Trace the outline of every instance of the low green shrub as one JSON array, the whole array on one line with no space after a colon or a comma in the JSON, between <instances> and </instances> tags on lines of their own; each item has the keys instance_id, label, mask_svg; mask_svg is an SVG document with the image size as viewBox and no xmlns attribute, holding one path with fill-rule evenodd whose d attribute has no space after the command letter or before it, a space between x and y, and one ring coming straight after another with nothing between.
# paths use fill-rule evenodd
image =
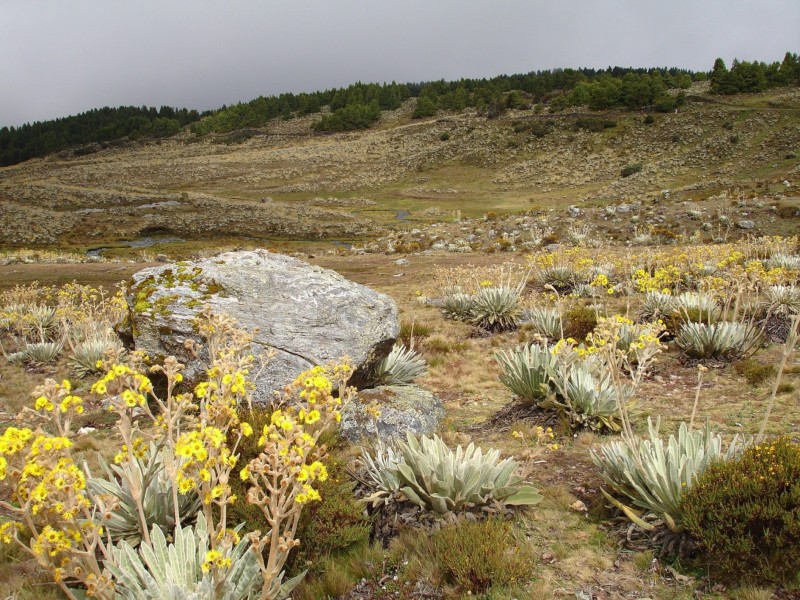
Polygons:
<instances>
[{"instance_id":1,"label":"low green shrub","mask_svg":"<svg viewBox=\"0 0 800 600\"><path fill-rule=\"evenodd\" d=\"M625 178L642 171L643 165L640 163L631 164L626 166L621 169L620 173L621 177Z\"/></svg>"},{"instance_id":2,"label":"low green shrub","mask_svg":"<svg viewBox=\"0 0 800 600\"><path fill-rule=\"evenodd\" d=\"M800 446L785 438L749 447L738 460L718 463L711 466L684 495L681 504L685 527L701 545L710 574L719 581L770 584L797 583L800 572Z\"/></svg>"},{"instance_id":3,"label":"low green shrub","mask_svg":"<svg viewBox=\"0 0 800 600\"><path fill-rule=\"evenodd\" d=\"M431 335L432 331L431 327L426 325L415 322L402 321L400 325L400 331L398 335L398 341L409 347L414 346L413 342L417 340L422 340L429 337Z\"/></svg>"},{"instance_id":4,"label":"low green shrub","mask_svg":"<svg viewBox=\"0 0 800 600\"><path fill-rule=\"evenodd\" d=\"M760 384L776 375L776 370L773 364L763 364L751 358L736 362L733 366L735 372L739 375L744 377L748 384L752 385L756 385Z\"/></svg>"},{"instance_id":5,"label":"low green shrub","mask_svg":"<svg viewBox=\"0 0 800 600\"><path fill-rule=\"evenodd\" d=\"M301 516L297 531L297 538L301 540L301 544L291 556L287 567L290 573L298 573L306 569L316 573L323 559L338 556L354 548L369 544L371 521L365 511L363 503L358 502L353 493L355 483L346 472L345 464L340 459L334 458L328 465L328 479L318 484L319 490L322 500L307 507Z\"/></svg>"},{"instance_id":6,"label":"low green shrub","mask_svg":"<svg viewBox=\"0 0 800 600\"><path fill-rule=\"evenodd\" d=\"M535 563L532 549L523 543L517 543L514 538L513 529L510 523L496 518L480 522L466 522L442 528L433 535L434 560L438 563L445 582L457 586L469 595L486 593L490 587L512 585L530 579Z\"/></svg>"},{"instance_id":7,"label":"low green shrub","mask_svg":"<svg viewBox=\"0 0 800 600\"><path fill-rule=\"evenodd\" d=\"M577 305L567 310L564 316L564 333L565 337L574 339L580 341L585 339L588 334L592 332L598 323L596 312L592 309L585 306Z\"/></svg>"}]
</instances>

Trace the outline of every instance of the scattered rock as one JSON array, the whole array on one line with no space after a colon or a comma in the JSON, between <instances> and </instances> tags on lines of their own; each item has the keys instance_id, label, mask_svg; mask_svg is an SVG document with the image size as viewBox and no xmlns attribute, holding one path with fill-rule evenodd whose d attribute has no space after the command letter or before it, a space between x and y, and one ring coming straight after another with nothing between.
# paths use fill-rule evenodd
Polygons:
<instances>
[{"instance_id":1,"label":"scattered rock","mask_svg":"<svg viewBox=\"0 0 800 600\"><path fill-rule=\"evenodd\" d=\"M361 391L356 399L346 406L342 412L341 429L343 435L353 443L365 438L386 440L391 437L403 438L408 431L420 435L430 435L437 429L444 416L444 409L441 400L429 391L413 385L402 386L382 386L372 389ZM376 420L367 413L367 408L374 401L377 405L380 415Z\"/></svg>"},{"instance_id":2,"label":"scattered rock","mask_svg":"<svg viewBox=\"0 0 800 600\"><path fill-rule=\"evenodd\" d=\"M753 220L741 220L736 223L736 225L741 229L752 229L756 226Z\"/></svg>"},{"instance_id":3,"label":"scattered rock","mask_svg":"<svg viewBox=\"0 0 800 600\"><path fill-rule=\"evenodd\" d=\"M134 275L127 298L130 311L130 328L135 347L155 358L173 355L187 366L184 376L188 381L196 380L205 367L206 356L194 357L187 349L186 342L200 342L192 322L207 303L214 311L231 314L247 331L255 331L254 353L272 349L277 353L256 380L255 401L268 401L275 390L280 390L300 372L312 366L349 357L355 369L351 384L363 385L374 366L389 353L399 332L396 304L390 297L348 280L336 273L287 256L258 250L226 253L196 262L165 265L142 270Z\"/></svg>"}]
</instances>

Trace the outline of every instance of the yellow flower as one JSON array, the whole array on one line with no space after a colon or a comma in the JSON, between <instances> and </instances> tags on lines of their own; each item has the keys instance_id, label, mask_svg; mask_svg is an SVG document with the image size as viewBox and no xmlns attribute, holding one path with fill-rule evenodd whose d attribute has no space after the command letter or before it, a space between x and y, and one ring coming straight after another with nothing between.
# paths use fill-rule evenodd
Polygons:
<instances>
[{"instance_id":1,"label":"yellow flower","mask_svg":"<svg viewBox=\"0 0 800 600\"><path fill-rule=\"evenodd\" d=\"M250 477L250 472L248 467L246 465L240 472L240 479L243 481L247 481Z\"/></svg>"},{"instance_id":2,"label":"yellow flower","mask_svg":"<svg viewBox=\"0 0 800 600\"><path fill-rule=\"evenodd\" d=\"M247 422L243 422L240 424L240 428L243 436L248 437L253 434L253 430L252 426L248 423Z\"/></svg>"},{"instance_id":3,"label":"yellow flower","mask_svg":"<svg viewBox=\"0 0 800 600\"><path fill-rule=\"evenodd\" d=\"M206 553L204 561L201 566L202 572L208 573L213 568L220 568L229 567L231 564L231 558L224 558L222 553L217 550L210 550Z\"/></svg>"},{"instance_id":4,"label":"yellow flower","mask_svg":"<svg viewBox=\"0 0 800 600\"><path fill-rule=\"evenodd\" d=\"M190 478L180 478L178 485L178 490L180 494L186 494L195 489L195 485L196 485L194 480Z\"/></svg>"},{"instance_id":5,"label":"yellow flower","mask_svg":"<svg viewBox=\"0 0 800 600\"><path fill-rule=\"evenodd\" d=\"M36 399L34 406L35 410L41 410L43 409L49 412L54 409L54 405L49 399L44 396L41 396Z\"/></svg>"}]
</instances>

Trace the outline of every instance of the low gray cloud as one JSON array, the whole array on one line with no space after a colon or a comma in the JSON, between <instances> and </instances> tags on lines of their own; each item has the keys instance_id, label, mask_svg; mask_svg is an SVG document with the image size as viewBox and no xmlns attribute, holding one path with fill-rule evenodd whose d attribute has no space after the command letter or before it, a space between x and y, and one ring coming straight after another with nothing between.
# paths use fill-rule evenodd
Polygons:
<instances>
[{"instance_id":1,"label":"low gray cloud","mask_svg":"<svg viewBox=\"0 0 800 600\"><path fill-rule=\"evenodd\" d=\"M356 81L416 81L481 77L561 67L669 66L709 71L715 58L774 61L800 49L800 3L796 0L674 0L669 3L643 0L498 0L494 2L471 0L293 0L1 0L0 5L0 51L0 125L12 125L64 116L97 107L125 105L172 106L206 109L266 95L340 87Z\"/></svg>"}]
</instances>

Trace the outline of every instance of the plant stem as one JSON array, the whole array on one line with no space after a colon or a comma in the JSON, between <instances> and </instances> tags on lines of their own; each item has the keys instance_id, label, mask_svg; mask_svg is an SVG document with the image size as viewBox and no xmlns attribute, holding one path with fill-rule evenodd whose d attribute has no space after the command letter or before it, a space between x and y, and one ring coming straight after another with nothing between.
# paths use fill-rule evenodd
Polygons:
<instances>
[{"instance_id":1,"label":"plant stem","mask_svg":"<svg viewBox=\"0 0 800 600\"><path fill-rule=\"evenodd\" d=\"M756 437L756 443L760 443L764 440L764 435L774 404L777 393L788 358L793 352L798 339L798 327L800 324L800 315L796 315L792 319L789 333L787 337L778 370L773 385L766 412L758 433Z\"/></svg>"}]
</instances>

